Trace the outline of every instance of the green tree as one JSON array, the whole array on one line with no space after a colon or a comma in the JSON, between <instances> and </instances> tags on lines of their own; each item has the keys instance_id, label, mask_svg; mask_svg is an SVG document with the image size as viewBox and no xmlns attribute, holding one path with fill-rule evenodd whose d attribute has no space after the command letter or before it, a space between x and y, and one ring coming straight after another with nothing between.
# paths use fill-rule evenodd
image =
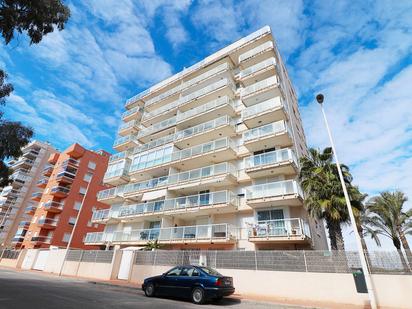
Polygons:
<instances>
[{"instance_id":1,"label":"green tree","mask_svg":"<svg viewBox=\"0 0 412 309\"><path fill-rule=\"evenodd\" d=\"M412 255L406 236L407 234L412 235L412 209L404 210L404 205L407 200L406 195L400 191L391 192L387 191L379 193L380 195L371 198L368 202L368 207L370 214L368 224L377 234L382 235L389 238L399 253L401 260L407 270L401 248L402 246L405 251L410 267L412 267Z\"/></svg>"},{"instance_id":2,"label":"green tree","mask_svg":"<svg viewBox=\"0 0 412 309\"><path fill-rule=\"evenodd\" d=\"M148 241L144 247L144 250L151 251L155 249L160 249L162 247L161 244L159 244L157 239L153 241Z\"/></svg>"},{"instance_id":3,"label":"green tree","mask_svg":"<svg viewBox=\"0 0 412 309\"><path fill-rule=\"evenodd\" d=\"M30 0L0 0L0 31L7 45L13 39L16 32L21 33L26 32L30 39L30 44L37 44L42 40L43 36L54 31L55 25L59 30L63 30L65 24L70 16L70 11L68 7L63 4L61 0L38 0L34 1Z\"/></svg>"},{"instance_id":4,"label":"green tree","mask_svg":"<svg viewBox=\"0 0 412 309\"><path fill-rule=\"evenodd\" d=\"M58 30L62 30L70 15L70 9L59 0L0 0L0 31L5 41L6 45L10 43L16 32L21 34L26 32L30 40L30 44L37 44L42 40L43 36L54 31L55 25ZM32 129L24 126L19 122L9 121L3 118L3 113L0 109L0 186L5 186L9 182L8 177L10 173L4 160L11 157L17 157L21 155L21 148L28 143L33 135ZM5 105L6 99L14 89L10 83L6 83L7 75L5 71L0 68L0 107Z\"/></svg>"},{"instance_id":5,"label":"green tree","mask_svg":"<svg viewBox=\"0 0 412 309\"><path fill-rule=\"evenodd\" d=\"M310 216L320 219L324 219L328 230L331 247L332 250L344 250L344 241L342 233L342 224L349 222L349 217L341 184L339 178L337 167L333 162L333 150L329 147L321 151L311 148L308 155L301 158L301 171L299 176L305 195L305 206ZM341 164L341 167L345 182L354 207L359 203L354 199L359 198L357 188L351 185L352 177L347 166Z\"/></svg>"}]
</instances>

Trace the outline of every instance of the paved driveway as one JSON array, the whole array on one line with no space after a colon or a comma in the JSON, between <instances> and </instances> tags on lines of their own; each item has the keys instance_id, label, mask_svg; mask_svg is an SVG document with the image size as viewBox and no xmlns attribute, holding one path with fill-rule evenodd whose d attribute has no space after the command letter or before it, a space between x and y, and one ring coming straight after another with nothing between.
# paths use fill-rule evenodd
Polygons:
<instances>
[{"instance_id":1,"label":"paved driveway","mask_svg":"<svg viewBox=\"0 0 412 309\"><path fill-rule=\"evenodd\" d=\"M78 309L111 308L149 308L153 309L162 308L172 309L177 308L240 308L254 308L258 309L269 308L287 308L289 309L298 307L271 304L228 298L217 304L209 304L201 306L196 305L184 300L177 300L161 298L149 298L145 297L142 291L133 289L92 283L87 281L54 276L41 273L25 272L16 271L2 268L0 271L0 309L26 308L35 309L57 309L74 308Z\"/></svg>"}]
</instances>

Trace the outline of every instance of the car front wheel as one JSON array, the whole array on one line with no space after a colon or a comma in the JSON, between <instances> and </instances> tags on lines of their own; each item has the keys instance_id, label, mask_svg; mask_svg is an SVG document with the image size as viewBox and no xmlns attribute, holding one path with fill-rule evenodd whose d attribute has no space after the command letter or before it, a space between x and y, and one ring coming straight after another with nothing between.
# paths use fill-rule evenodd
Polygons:
<instances>
[{"instance_id":1,"label":"car front wheel","mask_svg":"<svg viewBox=\"0 0 412 309\"><path fill-rule=\"evenodd\" d=\"M153 283L148 283L147 287L146 285L145 291L144 291L146 296L149 297L150 297L154 296L155 292L155 288Z\"/></svg>"},{"instance_id":2,"label":"car front wheel","mask_svg":"<svg viewBox=\"0 0 412 309\"><path fill-rule=\"evenodd\" d=\"M205 300L204 290L201 288L194 288L192 292L192 299L193 303L198 304L203 304Z\"/></svg>"}]
</instances>

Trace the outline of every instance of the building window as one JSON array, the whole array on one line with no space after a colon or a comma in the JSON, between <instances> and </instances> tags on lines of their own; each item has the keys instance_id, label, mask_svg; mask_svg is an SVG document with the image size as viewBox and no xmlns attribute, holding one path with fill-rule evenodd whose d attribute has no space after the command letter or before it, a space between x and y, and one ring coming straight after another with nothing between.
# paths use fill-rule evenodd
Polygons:
<instances>
[{"instance_id":1,"label":"building window","mask_svg":"<svg viewBox=\"0 0 412 309\"><path fill-rule=\"evenodd\" d=\"M92 223L90 219L87 223L87 227L92 227L93 224Z\"/></svg>"},{"instance_id":2,"label":"building window","mask_svg":"<svg viewBox=\"0 0 412 309\"><path fill-rule=\"evenodd\" d=\"M88 190L84 187L80 187L79 193L83 195L86 194L86 190Z\"/></svg>"},{"instance_id":3,"label":"building window","mask_svg":"<svg viewBox=\"0 0 412 309\"><path fill-rule=\"evenodd\" d=\"M71 233L65 233L63 236L63 237L62 241L68 243L70 239Z\"/></svg>"},{"instance_id":4,"label":"building window","mask_svg":"<svg viewBox=\"0 0 412 309\"><path fill-rule=\"evenodd\" d=\"M88 168L94 170L96 167L96 163L92 161L89 161L88 166Z\"/></svg>"},{"instance_id":5,"label":"building window","mask_svg":"<svg viewBox=\"0 0 412 309\"><path fill-rule=\"evenodd\" d=\"M90 182L93 176L93 174L91 173L86 173L84 176L83 180L87 182Z\"/></svg>"},{"instance_id":6,"label":"building window","mask_svg":"<svg viewBox=\"0 0 412 309\"><path fill-rule=\"evenodd\" d=\"M69 220L69 224L71 225L75 225L76 221L76 217L70 217Z\"/></svg>"},{"instance_id":7,"label":"building window","mask_svg":"<svg viewBox=\"0 0 412 309\"><path fill-rule=\"evenodd\" d=\"M76 210L80 210L81 206L82 203L78 201L77 200L74 204L73 208Z\"/></svg>"}]
</instances>

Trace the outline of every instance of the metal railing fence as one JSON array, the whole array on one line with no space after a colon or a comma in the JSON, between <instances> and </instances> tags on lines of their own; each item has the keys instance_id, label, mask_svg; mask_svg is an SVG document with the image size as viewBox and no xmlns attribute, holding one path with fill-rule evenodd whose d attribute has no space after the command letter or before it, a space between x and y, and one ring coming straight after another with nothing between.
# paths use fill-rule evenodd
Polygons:
<instances>
[{"instance_id":1,"label":"metal railing fence","mask_svg":"<svg viewBox=\"0 0 412 309\"><path fill-rule=\"evenodd\" d=\"M236 250L210 250L206 251L194 250L157 250L153 251L136 251L135 254L134 264L141 265L166 266L173 266L187 264L203 265L219 269L235 269L254 270L277 271L301 272L344 273L350 273L361 267L358 253L354 251L331 251L299 250L291 251L269 250L252 251ZM374 251L367 254L370 269L372 273L379 274L412 274L405 268L399 256L400 252L392 251Z\"/></svg>"},{"instance_id":2,"label":"metal railing fence","mask_svg":"<svg viewBox=\"0 0 412 309\"><path fill-rule=\"evenodd\" d=\"M86 262L101 263L111 263L114 255L114 251L92 250L69 250L66 257L66 261Z\"/></svg>"},{"instance_id":3,"label":"metal railing fence","mask_svg":"<svg viewBox=\"0 0 412 309\"><path fill-rule=\"evenodd\" d=\"M0 249L0 257L2 257L2 259L12 259L14 260L18 258L20 254L21 250L5 249Z\"/></svg>"}]
</instances>

